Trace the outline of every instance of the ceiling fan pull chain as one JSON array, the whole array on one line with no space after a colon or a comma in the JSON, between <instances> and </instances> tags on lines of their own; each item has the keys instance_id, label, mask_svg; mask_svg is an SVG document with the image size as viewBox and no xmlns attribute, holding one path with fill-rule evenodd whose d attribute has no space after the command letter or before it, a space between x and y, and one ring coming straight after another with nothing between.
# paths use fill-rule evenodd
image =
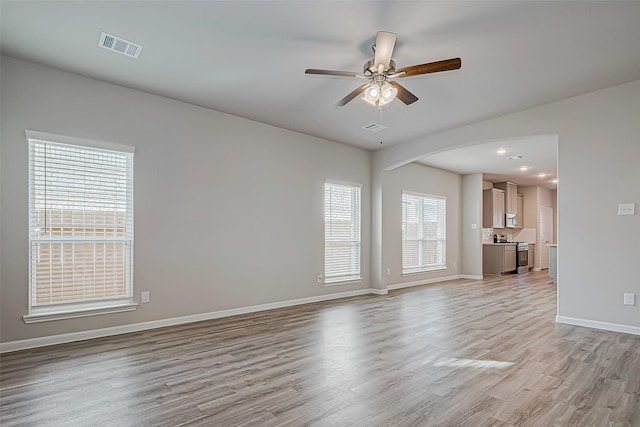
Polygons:
<instances>
[{"instance_id":1,"label":"ceiling fan pull chain","mask_svg":"<svg viewBox=\"0 0 640 427\"><path fill-rule=\"evenodd\" d=\"M379 123L380 125L384 124L382 122L382 106L380 105L378 105L379 114L380 118ZM380 144L382 145L383 143L383 137L381 136Z\"/></svg>"}]
</instances>

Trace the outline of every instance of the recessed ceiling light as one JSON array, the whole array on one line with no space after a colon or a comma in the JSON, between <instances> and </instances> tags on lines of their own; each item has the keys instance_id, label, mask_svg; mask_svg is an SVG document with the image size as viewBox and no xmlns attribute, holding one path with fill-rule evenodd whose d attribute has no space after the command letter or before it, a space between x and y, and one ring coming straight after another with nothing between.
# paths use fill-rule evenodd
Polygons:
<instances>
[{"instance_id":1,"label":"recessed ceiling light","mask_svg":"<svg viewBox=\"0 0 640 427\"><path fill-rule=\"evenodd\" d=\"M501 155L506 153L507 151L506 149L502 148L497 150L497 154L500 154Z\"/></svg>"},{"instance_id":2,"label":"recessed ceiling light","mask_svg":"<svg viewBox=\"0 0 640 427\"><path fill-rule=\"evenodd\" d=\"M544 173L540 173L538 176L538 177L543 178L547 175Z\"/></svg>"},{"instance_id":3,"label":"recessed ceiling light","mask_svg":"<svg viewBox=\"0 0 640 427\"><path fill-rule=\"evenodd\" d=\"M514 156L506 157L506 159L511 160L519 160L524 159L524 156L520 155L516 155Z\"/></svg>"},{"instance_id":4,"label":"recessed ceiling light","mask_svg":"<svg viewBox=\"0 0 640 427\"><path fill-rule=\"evenodd\" d=\"M525 171L529 169L529 167L527 166L522 166L518 169L521 171Z\"/></svg>"},{"instance_id":5,"label":"recessed ceiling light","mask_svg":"<svg viewBox=\"0 0 640 427\"><path fill-rule=\"evenodd\" d=\"M551 183L556 184L558 183L558 179L555 179L551 180Z\"/></svg>"}]
</instances>

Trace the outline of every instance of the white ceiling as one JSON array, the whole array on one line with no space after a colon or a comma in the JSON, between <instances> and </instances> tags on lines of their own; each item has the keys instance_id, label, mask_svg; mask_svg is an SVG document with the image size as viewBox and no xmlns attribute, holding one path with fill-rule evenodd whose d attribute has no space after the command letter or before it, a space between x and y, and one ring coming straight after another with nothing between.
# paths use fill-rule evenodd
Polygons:
<instances>
[{"instance_id":1,"label":"white ceiling","mask_svg":"<svg viewBox=\"0 0 640 427\"><path fill-rule=\"evenodd\" d=\"M1 1L1 49L6 54L311 135L372 150L396 144L467 124L640 78L640 2L590 1L459 1L312 1L76 1ZM372 134L361 127L381 120L378 111L358 98L340 109L334 103L361 83L351 78L304 75L305 68L320 68L361 72L363 64L373 56L371 49L377 30L393 31L399 36L393 58L399 67L461 56L461 70L401 79L402 84L421 99L408 107L396 100L383 110L384 131ZM139 58L135 60L97 47L102 30L145 46Z\"/></svg>"},{"instance_id":2,"label":"white ceiling","mask_svg":"<svg viewBox=\"0 0 640 427\"><path fill-rule=\"evenodd\" d=\"M540 186L551 189L556 189L557 185L553 180L557 179L557 136L551 135L525 138L513 140L486 143L437 153L421 158L416 162L462 174L479 173L484 173L484 180L491 182L511 181L521 186ZM526 166L526 170L519 169Z\"/></svg>"}]
</instances>

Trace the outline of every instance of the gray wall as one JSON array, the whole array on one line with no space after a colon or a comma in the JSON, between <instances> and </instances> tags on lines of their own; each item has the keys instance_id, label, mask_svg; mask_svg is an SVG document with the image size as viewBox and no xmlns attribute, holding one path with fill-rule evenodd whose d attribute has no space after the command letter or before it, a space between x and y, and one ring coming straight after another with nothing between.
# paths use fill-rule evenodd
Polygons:
<instances>
[{"instance_id":1,"label":"gray wall","mask_svg":"<svg viewBox=\"0 0 640 427\"><path fill-rule=\"evenodd\" d=\"M1 62L2 111L1 218L1 342L122 325L366 288L370 287L370 153L365 151L69 73L4 56ZM143 289L151 292L151 301L134 312L25 325L20 317L27 312L28 278L28 168L25 129L47 132L135 146L135 300ZM365 280L358 284L330 287L316 283L316 274L323 272L323 185L326 178L362 183L362 269Z\"/></svg>"},{"instance_id":2,"label":"gray wall","mask_svg":"<svg viewBox=\"0 0 640 427\"><path fill-rule=\"evenodd\" d=\"M482 179L483 175L482 173L462 175L462 194L461 243L461 274L468 276L482 277L482 201L484 184Z\"/></svg>"},{"instance_id":3,"label":"gray wall","mask_svg":"<svg viewBox=\"0 0 640 427\"><path fill-rule=\"evenodd\" d=\"M640 202L640 120L640 80L521 112L477 123L370 153L357 149L3 56L1 63L0 230L0 333L2 342L121 325L359 289L403 282L409 279L384 275L388 264L393 274L400 274L400 199L402 189L440 194L451 184L457 201L457 218L447 221L459 227L450 234L448 262L458 261L446 274L467 274L460 242L466 236L459 224L467 224L466 180L454 174L440 177L444 185L423 184L431 172L413 168L392 171L428 153L495 140L553 134L559 137L558 245L559 316L640 327L640 309L636 306L622 306L622 292L640 293L640 282L631 267L639 257L640 215L621 217L616 215L618 202ZM25 325L21 319L27 308L28 263L27 236L27 146L23 130L29 129L136 146L135 169L136 214L135 279L136 300L141 290L151 290L151 302L130 313ZM322 188L325 177L363 183L363 283L329 288L316 283L315 276L323 270ZM253 246L250 268L245 268L246 244ZM258 217L247 214L254 205L259 207Z\"/></svg>"},{"instance_id":4,"label":"gray wall","mask_svg":"<svg viewBox=\"0 0 640 427\"><path fill-rule=\"evenodd\" d=\"M383 225L382 229L383 237L383 256L385 284L390 285L421 281L450 276L459 274L460 249L461 185L461 175L415 163L411 163L383 174ZM402 190L447 197L446 208L446 232L447 242L446 255L447 269L439 271L402 275ZM386 274L386 268L390 268L390 275Z\"/></svg>"},{"instance_id":5,"label":"gray wall","mask_svg":"<svg viewBox=\"0 0 640 427\"><path fill-rule=\"evenodd\" d=\"M621 202L640 202L640 169L637 164L640 157L640 79L629 83L601 90L521 112L469 125L453 130L375 152L373 159L374 175L412 161L428 153L490 141L537 135L558 135L558 292L558 315L564 317L628 326L640 332L640 305L623 306L623 292L631 292L640 297L640 281L633 266L640 257L640 212L633 216L617 216L617 204ZM381 213L374 210L372 214L374 221Z\"/></svg>"}]
</instances>

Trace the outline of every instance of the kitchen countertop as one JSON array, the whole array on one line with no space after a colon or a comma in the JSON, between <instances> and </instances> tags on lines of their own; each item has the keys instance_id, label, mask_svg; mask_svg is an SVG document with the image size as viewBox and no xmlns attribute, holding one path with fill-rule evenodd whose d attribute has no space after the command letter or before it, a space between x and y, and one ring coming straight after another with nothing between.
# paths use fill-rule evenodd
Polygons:
<instances>
[{"instance_id":1,"label":"kitchen countertop","mask_svg":"<svg viewBox=\"0 0 640 427\"><path fill-rule=\"evenodd\" d=\"M485 245L515 245L519 242L512 242L500 243L486 242L482 244ZM531 243L527 242L529 246L535 245L535 243ZM554 244L553 246L558 246ZM551 246L550 244L549 246Z\"/></svg>"}]
</instances>

